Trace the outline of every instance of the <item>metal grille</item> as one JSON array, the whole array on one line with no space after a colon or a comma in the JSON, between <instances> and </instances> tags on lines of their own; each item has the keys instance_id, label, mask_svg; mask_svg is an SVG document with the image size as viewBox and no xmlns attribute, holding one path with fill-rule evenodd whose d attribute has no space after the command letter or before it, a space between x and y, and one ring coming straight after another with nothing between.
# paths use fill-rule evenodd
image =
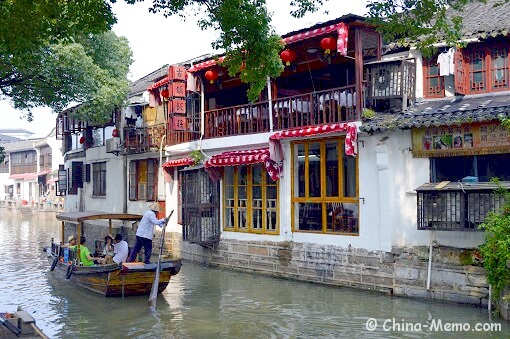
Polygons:
<instances>
[{"instance_id":1,"label":"metal grille","mask_svg":"<svg viewBox=\"0 0 510 339\"><path fill-rule=\"evenodd\" d=\"M484 222L489 212L494 211L503 206L504 201L504 197L495 193L494 191L476 191L472 190L466 191L461 190L456 191L426 190L428 191L418 191L418 230L439 230L472 231L478 230L478 226Z\"/></svg>"},{"instance_id":2,"label":"metal grille","mask_svg":"<svg viewBox=\"0 0 510 339\"><path fill-rule=\"evenodd\" d=\"M220 208L219 183L214 183L203 169L189 170L180 172L180 177L182 196L182 210L183 240L191 243L195 243L205 247L213 247L218 244L220 236Z\"/></svg>"}]
</instances>

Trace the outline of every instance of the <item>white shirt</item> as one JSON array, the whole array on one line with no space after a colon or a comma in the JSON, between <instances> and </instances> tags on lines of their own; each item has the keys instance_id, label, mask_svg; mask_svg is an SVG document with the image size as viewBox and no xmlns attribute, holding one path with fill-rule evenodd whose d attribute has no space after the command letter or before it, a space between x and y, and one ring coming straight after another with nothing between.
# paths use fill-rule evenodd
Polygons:
<instances>
[{"instance_id":1,"label":"white shirt","mask_svg":"<svg viewBox=\"0 0 510 339\"><path fill-rule=\"evenodd\" d=\"M154 231L154 225L157 225L161 227L164 222L164 218L159 220L157 219L154 211L150 210L144 213L137 230L136 235L137 236L152 240Z\"/></svg>"},{"instance_id":2,"label":"white shirt","mask_svg":"<svg viewBox=\"0 0 510 339\"><path fill-rule=\"evenodd\" d=\"M123 240L121 240L121 241L115 244L114 245L114 250L115 256L114 254L113 260L115 263L126 262L127 260L129 250L127 242Z\"/></svg>"},{"instance_id":3,"label":"white shirt","mask_svg":"<svg viewBox=\"0 0 510 339\"><path fill-rule=\"evenodd\" d=\"M440 76L444 76L452 74L454 74L454 57L455 49L451 48L446 52L444 52L439 54L437 60L438 65L439 63L439 70Z\"/></svg>"}]
</instances>

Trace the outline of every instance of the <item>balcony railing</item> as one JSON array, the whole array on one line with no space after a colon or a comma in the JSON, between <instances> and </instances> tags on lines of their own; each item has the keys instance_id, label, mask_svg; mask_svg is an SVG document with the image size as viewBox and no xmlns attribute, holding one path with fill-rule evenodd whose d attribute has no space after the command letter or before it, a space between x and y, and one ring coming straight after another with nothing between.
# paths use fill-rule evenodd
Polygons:
<instances>
[{"instance_id":1,"label":"balcony railing","mask_svg":"<svg viewBox=\"0 0 510 339\"><path fill-rule=\"evenodd\" d=\"M212 138L270 132L270 114L272 114L273 127L274 131L298 127L310 126L328 123L338 123L358 120L362 109L357 107L357 94L353 85L277 99L272 101L271 111L269 101L264 101L251 104L235 106L206 111L204 124L205 128L204 138ZM124 146L127 154L141 153L159 149L162 136L166 135L165 145L174 145L200 139L200 119L196 117L186 117L184 122L180 115L175 117L169 117L167 123L142 128L134 127L124 128ZM362 108L365 101L362 95Z\"/></svg>"},{"instance_id":2,"label":"balcony railing","mask_svg":"<svg viewBox=\"0 0 510 339\"><path fill-rule=\"evenodd\" d=\"M290 128L329 123L337 123L357 120L362 109L357 109L355 86L348 86L272 100L272 106L273 130L282 130ZM270 113L269 100L252 104L216 109L205 112L205 138L210 138L266 132L270 132Z\"/></svg>"},{"instance_id":3,"label":"balcony railing","mask_svg":"<svg viewBox=\"0 0 510 339\"><path fill-rule=\"evenodd\" d=\"M166 129L165 124L158 124L153 126L138 128L140 127L128 127L124 128L124 146L126 153L131 154L147 152L151 150L155 150L159 149L161 142L162 137L166 134Z\"/></svg>"}]
</instances>

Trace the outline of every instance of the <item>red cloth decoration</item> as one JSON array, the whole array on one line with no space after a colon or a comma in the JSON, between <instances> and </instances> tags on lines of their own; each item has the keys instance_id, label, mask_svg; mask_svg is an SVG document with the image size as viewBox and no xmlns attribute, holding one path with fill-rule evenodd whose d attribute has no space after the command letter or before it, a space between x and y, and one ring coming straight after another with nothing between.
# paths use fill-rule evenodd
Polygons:
<instances>
[{"instance_id":1,"label":"red cloth decoration","mask_svg":"<svg viewBox=\"0 0 510 339\"><path fill-rule=\"evenodd\" d=\"M213 59L211 60L206 61L199 63L198 63L192 66L188 69L188 72L196 72L203 69L208 68L217 64L217 61ZM218 60L219 64L220 63L224 60L224 57L219 57Z\"/></svg>"},{"instance_id":2,"label":"red cloth decoration","mask_svg":"<svg viewBox=\"0 0 510 339\"><path fill-rule=\"evenodd\" d=\"M170 78L171 77L167 76L162 79L158 81L152 85L148 87L148 90L151 91L157 88L167 84L170 80Z\"/></svg>"},{"instance_id":3,"label":"red cloth decoration","mask_svg":"<svg viewBox=\"0 0 510 339\"><path fill-rule=\"evenodd\" d=\"M282 39L282 43L287 44L296 42L301 41L315 37L337 31L339 25L346 25L343 23L337 23L339 24L334 24L304 32L293 35Z\"/></svg>"},{"instance_id":4,"label":"red cloth decoration","mask_svg":"<svg viewBox=\"0 0 510 339\"><path fill-rule=\"evenodd\" d=\"M186 158L182 158L178 159L170 160L166 162L161 166L164 168L169 168L182 166L186 166L191 164L194 163L194 160L188 157Z\"/></svg>"},{"instance_id":5,"label":"red cloth decoration","mask_svg":"<svg viewBox=\"0 0 510 339\"><path fill-rule=\"evenodd\" d=\"M337 40L337 51L340 55L345 56L347 56L347 52L348 34L348 27L347 25L343 23L339 23L337 26L338 39Z\"/></svg>"},{"instance_id":6,"label":"red cloth decoration","mask_svg":"<svg viewBox=\"0 0 510 339\"><path fill-rule=\"evenodd\" d=\"M349 122L351 123L325 124L291 129L277 132L271 135L269 139L269 147L271 159L276 162L280 162L284 160L283 152L280 141L281 139L306 137L339 132L346 132L345 145L345 155L356 156L357 128L356 124Z\"/></svg>"},{"instance_id":7,"label":"red cloth decoration","mask_svg":"<svg viewBox=\"0 0 510 339\"><path fill-rule=\"evenodd\" d=\"M268 147L263 149L247 150L224 152L214 156L210 159L206 161L204 165L205 169L213 180L218 180L222 177L223 167L228 166L246 165L258 163L264 163L267 171L272 180L276 181L280 177L281 169L280 165L270 159L270 155Z\"/></svg>"}]
</instances>

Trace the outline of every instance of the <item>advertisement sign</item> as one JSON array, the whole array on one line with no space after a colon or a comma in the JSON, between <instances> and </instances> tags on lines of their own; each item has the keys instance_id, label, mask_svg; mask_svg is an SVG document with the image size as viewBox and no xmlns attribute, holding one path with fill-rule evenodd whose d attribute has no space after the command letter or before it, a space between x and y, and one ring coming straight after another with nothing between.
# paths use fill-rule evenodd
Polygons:
<instances>
[{"instance_id":1,"label":"advertisement sign","mask_svg":"<svg viewBox=\"0 0 510 339\"><path fill-rule=\"evenodd\" d=\"M498 121L490 122L465 124L454 126L445 126L414 129L412 133L413 143L413 147L412 152L414 157L443 157L469 155L475 155L505 153L510 151L510 132Z\"/></svg>"}]
</instances>

